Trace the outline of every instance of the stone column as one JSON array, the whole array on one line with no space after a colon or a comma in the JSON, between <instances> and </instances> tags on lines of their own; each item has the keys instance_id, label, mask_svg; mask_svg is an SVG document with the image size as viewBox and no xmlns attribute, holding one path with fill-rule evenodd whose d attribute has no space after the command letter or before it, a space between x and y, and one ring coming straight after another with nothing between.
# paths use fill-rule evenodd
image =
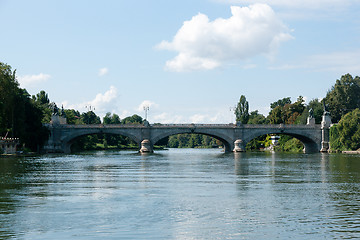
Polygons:
<instances>
[{"instance_id":1,"label":"stone column","mask_svg":"<svg viewBox=\"0 0 360 240\"><path fill-rule=\"evenodd\" d=\"M144 153L153 153L153 149L152 144L150 141L151 140L145 139L141 142L141 148L139 152Z\"/></svg>"},{"instance_id":2,"label":"stone column","mask_svg":"<svg viewBox=\"0 0 360 240\"><path fill-rule=\"evenodd\" d=\"M244 144L242 139L237 139L234 143L234 147L233 152L245 152L245 149Z\"/></svg>"},{"instance_id":3,"label":"stone column","mask_svg":"<svg viewBox=\"0 0 360 240\"><path fill-rule=\"evenodd\" d=\"M328 152L330 148L329 137L329 130L332 123L331 120L330 113L326 111L324 111L324 113L322 117L321 127L322 133L321 149L320 152Z\"/></svg>"}]
</instances>

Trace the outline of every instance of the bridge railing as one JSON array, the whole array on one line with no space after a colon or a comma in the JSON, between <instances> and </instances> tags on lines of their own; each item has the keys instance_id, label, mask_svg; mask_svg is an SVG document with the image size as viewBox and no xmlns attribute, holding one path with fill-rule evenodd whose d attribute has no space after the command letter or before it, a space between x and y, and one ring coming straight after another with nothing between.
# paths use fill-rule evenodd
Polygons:
<instances>
[{"instance_id":1,"label":"bridge railing","mask_svg":"<svg viewBox=\"0 0 360 240\"><path fill-rule=\"evenodd\" d=\"M238 128L236 127L247 129L262 129L266 128L270 129L272 128L287 129L321 129L321 124L311 125L287 124L243 124L239 126L232 123L228 124L151 124L150 127L155 128ZM49 127L51 126L59 128L97 128L95 129L102 128L146 128L148 127L141 124L91 124L77 125L65 124L57 125L45 124L45 126Z\"/></svg>"}]
</instances>

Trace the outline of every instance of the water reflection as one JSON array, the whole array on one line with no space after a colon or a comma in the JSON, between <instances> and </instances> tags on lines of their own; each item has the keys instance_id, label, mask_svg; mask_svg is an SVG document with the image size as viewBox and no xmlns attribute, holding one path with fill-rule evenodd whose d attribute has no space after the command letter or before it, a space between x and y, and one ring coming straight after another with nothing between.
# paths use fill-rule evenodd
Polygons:
<instances>
[{"instance_id":1,"label":"water reflection","mask_svg":"<svg viewBox=\"0 0 360 240\"><path fill-rule=\"evenodd\" d=\"M126 238L141 239L206 239L277 238L355 238L359 236L360 221L359 210L360 156L317 154L242 153L227 154L211 149L177 149L147 155L143 155L132 152L98 152L74 155L44 156L37 158L26 158L0 159L0 239L22 238L27 239L97 239L101 238L112 239Z\"/></svg>"}]
</instances>

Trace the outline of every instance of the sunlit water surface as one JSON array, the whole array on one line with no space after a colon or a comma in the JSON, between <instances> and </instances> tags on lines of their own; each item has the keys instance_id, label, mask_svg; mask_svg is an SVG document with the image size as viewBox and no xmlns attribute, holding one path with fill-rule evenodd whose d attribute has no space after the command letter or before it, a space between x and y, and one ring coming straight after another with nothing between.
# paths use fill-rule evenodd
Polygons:
<instances>
[{"instance_id":1,"label":"sunlit water surface","mask_svg":"<svg viewBox=\"0 0 360 240\"><path fill-rule=\"evenodd\" d=\"M360 155L299 154L244 153L238 154L224 154L218 149L172 149L148 155L141 155L130 151L114 152L96 152L73 155L49 155L37 157L0 158L0 239L180 239L286 239L290 238L303 239L360 239Z\"/></svg>"}]
</instances>

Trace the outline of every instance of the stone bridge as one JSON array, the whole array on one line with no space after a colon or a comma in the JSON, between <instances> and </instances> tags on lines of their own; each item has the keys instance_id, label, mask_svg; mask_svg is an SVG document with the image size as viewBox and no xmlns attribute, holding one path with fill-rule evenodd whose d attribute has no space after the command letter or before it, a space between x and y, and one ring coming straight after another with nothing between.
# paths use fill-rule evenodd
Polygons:
<instances>
[{"instance_id":1,"label":"stone bridge","mask_svg":"<svg viewBox=\"0 0 360 240\"><path fill-rule=\"evenodd\" d=\"M221 141L224 146L225 152L240 152L245 151L246 144L256 137L268 134L282 134L289 135L298 139L304 144L304 153L323 152L327 152L329 148L329 131L330 123L324 115L322 125L312 123L305 125L286 125L282 124L276 125L231 124L157 124L151 125L147 122L141 125L127 125L121 124L117 125L113 124L103 125L86 125L48 124L46 125L50 131L50 137L43 149L47 152L54 152L71 153L71 146L79 137L94 134L115 134L128 137L138 144L140 152L153 152L153 146L160 140L169 136L179 134L190 133L207 135L215 138Z\"/></svg>"}]
</instances>

